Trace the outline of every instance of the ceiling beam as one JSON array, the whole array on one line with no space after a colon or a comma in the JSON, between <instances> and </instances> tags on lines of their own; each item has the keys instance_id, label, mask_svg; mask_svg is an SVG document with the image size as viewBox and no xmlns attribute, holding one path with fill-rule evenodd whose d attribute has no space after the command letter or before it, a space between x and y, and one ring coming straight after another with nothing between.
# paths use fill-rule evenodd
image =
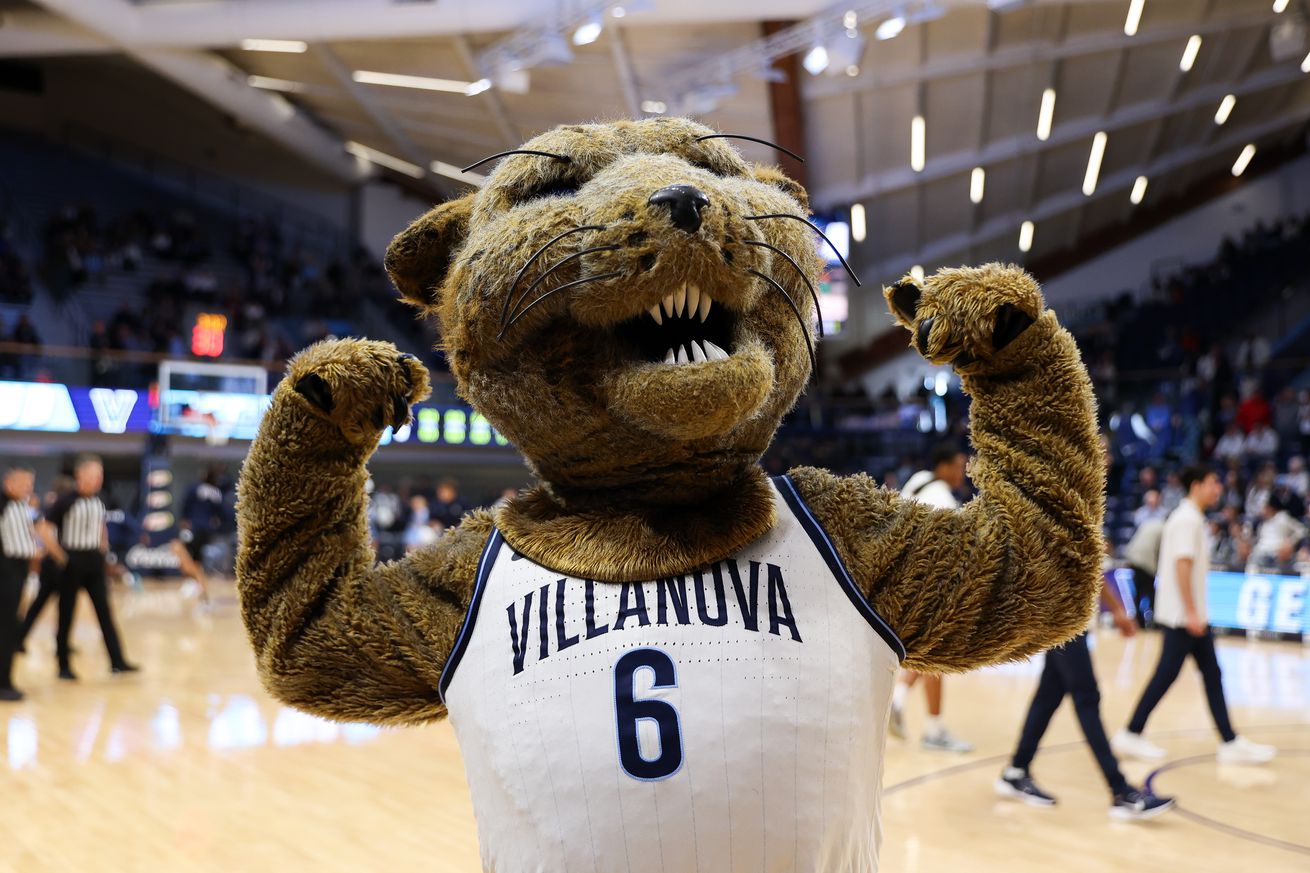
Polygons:
<instances>
[{"instance_id":1,"label":"ceiling beam","mask_svg":"<svg viewBox=\"0 0 1310 873\"><path fill-rule=\"evenodd\" d=\"M1039 224L1081 207L1091 200L1126 196L1142 169L1135 166L1103 178L1093 198L1085 198L1080 189L1065 191L1040 201L1029 211L1015 210L992 217L976 231L943 237L921 251L900 253L862 267L862 271L874 276L898 275L914 263L937 264L975 247L1004 238L1017 238L1018 225L1027 218ZM1282 114L1254 127L1232 131L1221 139L1207 145L1199 144L1169 153L1145 169L1148 174L1161 178L1192 165L1230 152L1235 158L1242 145L1248 142L1257 142L1295 129L1310 121L1310 110L1298 115Z\"/></svg>"},{"instance_id":2,"label":"ceiling beam","mask_svg":"<svg viewBox=\"0 0 1310 873\"><path fill-rule=\"evenodd\" d=\"M968 148L934 158L921 173L915 173L908 165L870 174L861 179L832 184L810 192L817 209L834 209L858 200L902 190L969 171L976 165L984 166L1020 158L1038 142L1034 133L1024 133L989 143L981 152ZM1238 85L1223 83L1209 85L1177 101L1155 100L1124 107L1107 118L1084 118L1057 125L1048 140L1041 145L1045 151L1090 137L1098 130L1104 130L1109 134L1168 115L1175 115L1213 104L1230 91L1240 97L1283 86L1304 78L1297 66L1284 66L1259 72Z\"/></svg>"},{"instance_id":3,"label":"ceiling beam","mask_svg":"<svg viewBox=\"0 0 1310 873\"><path fill-rule=\"evenodd\" d=\"M521 144L525 140L511 122L502 98L494 87L473 98L484 100L487 110L500 133L506 147L512 148ZM454 37L454 47L470 81L476 81L482 77L475 54L467 37L461 34Z\"/></svg>"},{"instance_id":4,"label":"ceiling beam","mask_svg":"<svg viewBox=\"0 0 1310 873\"><path fill-rule=\"evenodd\" d=\"M311 55L326 68L338 85L350 95L355 105L384 133L400 156L426 170L431 158L414 143L388 112L371 99L371 95L366 87L354 81L350 71L331 47L325 44L313 44L309 50Z\"/></svg>"},{"instance_id":5,"label":"ceiling beam","mask_svg":"<svg viewBox=\"0 0 1310 873\"><path fill-rule=\"evenodd\" d=\"M606 37L609 42L612 58L618 78L619 84L631 117L635 119L642 117L641 102L637 80L626 45L622 27L615 21L611 19L606 30Z\"/></svg>"}]
</instances>

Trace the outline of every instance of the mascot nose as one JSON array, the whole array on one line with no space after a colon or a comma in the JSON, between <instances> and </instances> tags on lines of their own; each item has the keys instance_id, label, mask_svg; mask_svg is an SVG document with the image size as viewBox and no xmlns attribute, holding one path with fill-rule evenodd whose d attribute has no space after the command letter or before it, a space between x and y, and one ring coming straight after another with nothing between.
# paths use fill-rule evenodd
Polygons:
<instances>
[{"instance_id":1,"label":"mascot nose","mask_svg":"<svg viewBox=\"0 0 1310 873\"><path fill-rule=\"evenodd\" d=\"M673 225L687 233L695 233L701 227L701 211L710 204L709 197L693 185L672 185L658 190L652 194L648 200L648 205L668 207Z\"/></svg>"}]
</instances>

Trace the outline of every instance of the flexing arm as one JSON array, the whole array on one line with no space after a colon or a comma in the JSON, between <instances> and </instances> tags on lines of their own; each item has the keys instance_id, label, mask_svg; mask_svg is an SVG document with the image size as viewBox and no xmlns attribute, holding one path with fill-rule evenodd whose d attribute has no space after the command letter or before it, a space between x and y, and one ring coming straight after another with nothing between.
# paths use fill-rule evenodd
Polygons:
<instances>
[{"instance_id":1,"label":"flexing arm","mask_svg":"<svg viewBox=\"0 0 1310 873\"><path fill-rule=\"evenodd\" d=\"M385 426L406 422L410 404L426 395L429 386L422 366L387 343L344 340L313 345L294 358L252 445L239 481L237 580L243 618L256 653L261 679L272 694L289 704L329 718L387 723L416 722L445 715L437 691L440 674L464 618L479 555L492 529L486 514L471 516L430 547L391 564L376 565L366 522L365 465Z\"/></svg>"},{"instance_id":2,"label":"flexing arm","mask_svg":"<svg viewBox=\"0 0 1310 873\"><path fill-rule=\"evenodd\" d=\"M915 345L930 361L954 364L972 401L970 419L975 456L969 470L979 494L959 511L935 509L876 486L866 475L842 478L812 468L793 471L791 476L833 539L859 587L906 645L908 668L953 672L1020 657L1062 642L1086 627L1100 587L1104 470L1095 425L1095 406L1089 381L1073 339L1044 308L1036 282L1016 267L989 266L941 271L921 288L907 281L886 292L898 321L910 329Z\"/></svg>"}]
</instances>

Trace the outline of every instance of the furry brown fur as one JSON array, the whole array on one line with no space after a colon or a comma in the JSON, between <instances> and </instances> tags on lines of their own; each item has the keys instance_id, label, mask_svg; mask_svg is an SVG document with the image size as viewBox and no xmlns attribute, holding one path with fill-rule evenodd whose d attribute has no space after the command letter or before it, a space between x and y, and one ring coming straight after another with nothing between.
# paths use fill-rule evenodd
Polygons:
<instances>
[{"instance_id":1,"label":"furry brown fur","mask_svg":"<svg viewBox=\"0 0 1310 873\"><path fill-rule=\"evenodd\" d=\"M761 213L805 214L804 191L773 168L749 167L723 140L693 141L710 130L687 120L663 119L557 128L525 146L569 156L569 163L523 155L505 158L479 192L429 211L393 242L386 265L405 298L438 321L460 392L522 451L541 483L497 513L495 522L513 549L546 567L593 580L628 581L682 574L733 554L775 523L770 487L756 463L810 375L807 347L814 308L799 270L758 242L784 250L812 282L821 267L810 234L798 221L748 219ZM908 280L887 292L893 310L929 359L955 363L971 396L978 498L958 513L939 512L902 500L863 477L840 479L818 470L797 470L794 479L837 544L858 583L910 646L910 665L952 671L1029 653L1077 633L1089 616L1099 567L1102 473L1089 383L1071 338L1044 309L1035 282L1014 267L942 271L921 287ZM414 722L440 715L436 679L458 632L491 518L474 514L431 548L374 569L365 526L364 464L384 426L398 423L427 386L420 368L386 344L347 340L316 345L294 360L252 447L241 481L239 583L243 610L265 682L281 698L330 717ZM650 358L647 310L688 281L712 295L731 359L670 367ZM709 197L696 232L678 229L650 194L674 184L693 184ZM803 327L781 294L751 270L777 280L805 320ZM567 283L612 273L616 276L560 290Z\"/></svg>"}]
</instances>

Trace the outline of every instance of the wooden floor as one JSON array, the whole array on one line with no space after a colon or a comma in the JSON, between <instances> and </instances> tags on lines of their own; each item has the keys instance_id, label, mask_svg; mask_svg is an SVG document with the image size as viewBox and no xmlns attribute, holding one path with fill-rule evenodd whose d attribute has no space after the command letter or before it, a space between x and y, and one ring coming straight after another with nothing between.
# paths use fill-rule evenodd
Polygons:
<instances>
[{"instance_id":1,"label":"wooden floor","mask_svg":"<svg viewBox=\"0 0 1310 873\"><path fill-rule=\"evenodd\" d=\"M470 871L478 869L476 834L458 750L448 725L398 731L330 725L286 709L267 698L258 687L230 587L219 588L215 609L205 614L171 585L117 596L128 654L145 668L138 676L111 677L89 609L78 617L78 684L56 682L50 614L35 631L15 676L29 698L0 708L0 871L369 871ZM1282 756L1269 767L1218 767L1213 758L1215 741L1198 680L1190 667L1155 715L1148 733L1170 751L1167 764L1153 779L1158 792L1178 794L1181 809L1154 822L1132 825L1108 820L1108 797L1067 705L1053 722L1033 772L1061 804L1041 811L995 797L991 786L1015 739L1039 670L1039 661L947 680L947 722L978 747L969 755L945 755L893 740L887 752L884 871L1018 871L1310 871L1310 651L1298 645L1233 641L1220 644L1229 696L1239 731L1279 747ZM1126 643L1102 632L1093 657L1102 683L1104 720L1111 732L1123 723L1156 657L1159 641L1151 634ZM1143 781L1154 767L1126 762L1128 778ZM916 691L910 712L912 730L922 721L922 700Z\"/></svg>"}]
</instances>

